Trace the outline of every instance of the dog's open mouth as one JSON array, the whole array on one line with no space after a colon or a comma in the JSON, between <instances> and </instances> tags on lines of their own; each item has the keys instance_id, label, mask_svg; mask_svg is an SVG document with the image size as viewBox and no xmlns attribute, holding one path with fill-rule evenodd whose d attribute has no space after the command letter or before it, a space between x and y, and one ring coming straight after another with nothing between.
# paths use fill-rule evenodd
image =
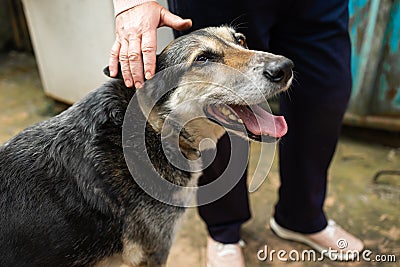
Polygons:
<instances>
[{"instance_id":1,"label":"dog's open mouth","mask_svg":"<svg viewBox=\"0 0 400 267\"><path fill-rule=\"evenodd\" d=\"M247 132L248 137L257 141L266 141L268 142L277 140L286 134L288 128L285 120L283 116L276 116L266 111L258 105L244 106L246 105L207 105L204 111L210 118L223 126L233 130L243 131L243 124Z\"/></svg>"}]
</instances>

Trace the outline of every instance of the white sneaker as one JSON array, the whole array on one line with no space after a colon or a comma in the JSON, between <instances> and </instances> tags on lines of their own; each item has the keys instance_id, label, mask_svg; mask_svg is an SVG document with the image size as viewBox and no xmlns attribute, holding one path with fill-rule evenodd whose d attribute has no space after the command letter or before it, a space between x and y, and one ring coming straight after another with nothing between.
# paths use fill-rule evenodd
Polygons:
<instances>
[{"instance_id":1,"label":"white sneaker","mask_svg":"<svg viewBox=\"0 0 400 267\"><path fill-rule=\"evenodd\" d=\"M242 251L242 247L244 246L244 242L240 241L235 244L226 244L220 243L214 240L210 237L208 237L207 244L207 267L245 267L245 263L244 258Z\"/></svg>"},{"instance_id":2,"label":"white sneaker","mask_svg":"<svg viewBox=\"0 0 400 267\"><path fill-rule=\"evenodd\" d=\"M358 253L363 250L363 242L343 229L332 220L329 220L327 227L319 232L312 234L304 234L292 231L283 227L276 223L275 218L270 218L270 227L276 235L284 239L300 242L305 244L311 247L325 256L326 256L332 260L345 261L350 261L356 259Z\"/></svg>"}]
</instances>

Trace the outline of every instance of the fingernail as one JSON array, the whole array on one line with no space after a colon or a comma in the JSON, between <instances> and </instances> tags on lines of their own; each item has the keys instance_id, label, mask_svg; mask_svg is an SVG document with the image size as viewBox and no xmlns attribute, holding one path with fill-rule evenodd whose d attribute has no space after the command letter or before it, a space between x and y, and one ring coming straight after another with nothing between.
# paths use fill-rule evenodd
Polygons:
<instances>
[{"instance_id":1,"label":"fingernail","mask_svg":"<svg viewBox=\"0 0 400 267\"><path fill-rule=\"evenodd\" d=\"M142 83L140 82L136 82L135 84L135 88L139 89L140 88L142 87Z\"/></svg>"},{"instance_id":2,"label":"fingernail","mask_svg":"<svg viewBox=\"0 0 400 267\"><path fill-rule=\"evenodd\" d=\"M145 75L145 77L147 80L152 78L152 76L150 72L146 72Z\"/></svg>"},{"instance_id":3,"label":"fingernail","mask_svg":"<svg viewBox=\"0 0 400 267\"><path fill-rule=\"evenodd\" d=\"M131 87L132 86L132 82L129 80L125 80L125 83L127 87Z\"/></svg>"}]
</instances>

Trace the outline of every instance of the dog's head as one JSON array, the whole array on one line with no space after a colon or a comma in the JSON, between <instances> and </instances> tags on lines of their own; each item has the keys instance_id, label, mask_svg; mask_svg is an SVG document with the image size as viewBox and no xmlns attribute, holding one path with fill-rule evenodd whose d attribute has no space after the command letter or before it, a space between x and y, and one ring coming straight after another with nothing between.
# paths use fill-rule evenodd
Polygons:
<instances>
[{"instance_id":1,"label":"dog's head","mask_svg":"<svg viewBox=\"0 0 400 267\"><path fill-rule=\"evenodd\" d=\"M190 140L191 145L197 146L203 138L217 139L226 131L232 131L252 140L277 140L287 132L287 126L283 117L272 115L257 105L274 95L289 88L293 78L292 70L293 62L285 57L259 51L251 50L247 48L245 36L232 28L223 26L201 29L176 39L167 46L157 58L157 71L161 73L171 67L178 65L182 66L180 73L176 75L176 86L170 90L156 103L149 119L155 130L160 131L166 117L175 110L179 110L178 118L186 123L182 129ZM154 83L155 87L161 83ZM154 88L154 92L160 89Z\"/></svg>"}]
</instances>

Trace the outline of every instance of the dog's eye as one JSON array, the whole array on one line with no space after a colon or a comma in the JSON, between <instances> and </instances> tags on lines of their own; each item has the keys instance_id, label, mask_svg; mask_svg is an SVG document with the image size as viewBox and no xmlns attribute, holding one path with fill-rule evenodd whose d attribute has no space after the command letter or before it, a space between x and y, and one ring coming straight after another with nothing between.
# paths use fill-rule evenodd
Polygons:
<instances>
[{"instance_id":1,"label":"dog's eye","mask_svg":"<svg viewBox=\"0 0 400 267\"><path fill-rule=\"evenodd\" d=\"M200 55L196 57L195 61L198 62L203 63L208 62L209 58L205 55Z\"/></svg>"},{"instance_id":2,"label":"dog's eye","mask_svg":"<svg viewBox=\"0 0 400 267\"><path fill-rule=\"evenodd\" d=\"M221 54L215 51L210 50L206 50L198 54L199 55L195 58L194 62L199 63L215 62L218 62L219 60L222 56Z\"/></svg>"},{"instance_id":3,"label":"dog's eye","mask_svg":"<svg viewBox=\"0 0 400 267\"><path fill-rule=\"evenodd\" d=\"M239 34L235 36L236 38L236 42L237 40L238 44L246 48L247 48L247 46L246 39L244 35Z\"/></svg>"}]
</instances>

